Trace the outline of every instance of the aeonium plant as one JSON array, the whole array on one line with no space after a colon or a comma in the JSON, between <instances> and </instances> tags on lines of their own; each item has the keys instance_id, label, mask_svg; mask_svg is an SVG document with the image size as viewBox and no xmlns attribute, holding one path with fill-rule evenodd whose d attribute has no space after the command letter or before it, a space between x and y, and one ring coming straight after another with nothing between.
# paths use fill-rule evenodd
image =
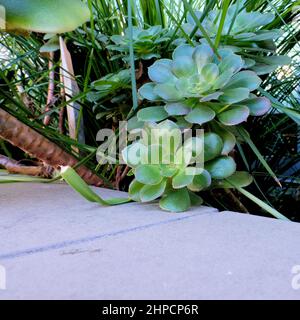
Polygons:
<instances>
[{"instance_id":1,"label":"aeonium plant","mask_svg":"<svg viewBox=\"0 0 300 320\"><path fill-rule=\"evenodd\" d=\"M143 129L140 139L133 143L123 150L122 155L124 160L132 169L132 173L135 177L129 188L129 195L132 200L139 202L150 202L160 198L159 204L162 209L167 211L176 212L186 211L193 205L200 205L203 201L201 197L195 193L212 188L233 187L230 183L231 179L234 181L238 180L241 186L245 186L251 183L252 179L250 175L244 172L236 172L236 164L233 158L227 155L226 147L221 137L217 134L213 132L208 132L204 134L183 139L186 135L175 123L169 120L166 120L158 124L152 123L147 123Z\"/></svg>"},{"instance_id":2,"label":"aeonium plant","mask_svg":"<svg viewBox=\"0 0 300 320\"><path fill-rule=\"evenodd\" d=\"M275 70L279 66L289 64L291 60L288 56L276 55L276 40L283 34L282 30L276 29L268 29L268 25L272 23L275 18L274 14L270 12L263 13L256 11L247 11L246 4L246 0L241 0L228 7L221 34L220 41L221 46L230 46L236 52L244 57L248 67L260 75L269 73ZM195 11L195 15L201 22L206 32L211 39L215 39L218 33L222 17L222 8L211 11L202 18L203 12L199 11ZM193 16L189 13L187 16L187 23L183 25L183 28L189 35L195 31L195 36L199 39L206 38L198 28Z\"/></svg>"},{"instance_id":3,"label":"aeonium plant","mask_svg":"<svg viewBox=\"0 0 300 320\"><path fill-rule=\"evenodd\" d=\"M244 60L229 49L220 49L217 56L209 45L204 43L194 47L187 45L182 45L176 48L171 59L159 59L149 68L148 73L151 82L147 83L140 88L139 93L142 98L162 105L143 109L137 114L140 121L161 121L169 117L183 117L187 123L202 125L215 119L227 126L237 125L247 120L249 115L258 116L265 114L272 106L268 98L255 96L252 92L258 88L262 81L253 71L245 70L246 66Z\"/></svg>"},{"instance_id":4,"label":"aeonium plant","mask_svg":"<svg viewBox=\"0 0 300 320\"><path fill-rule=\"evenodd\" d=\"M114 44L107 46L108 49L120 53L113 56L111 60L122 58L125 62L129 62L129 45L132 40L133 45L135 59L148 60L154 58L160 58L160 53L161 49L170 39L169 30L164 29L160 26L153 26L147 29L142 29L138 27L132 27L132 39L128 27L125 31L124 35L112 35L111 40Z\"/></svg>"}]
</instances>

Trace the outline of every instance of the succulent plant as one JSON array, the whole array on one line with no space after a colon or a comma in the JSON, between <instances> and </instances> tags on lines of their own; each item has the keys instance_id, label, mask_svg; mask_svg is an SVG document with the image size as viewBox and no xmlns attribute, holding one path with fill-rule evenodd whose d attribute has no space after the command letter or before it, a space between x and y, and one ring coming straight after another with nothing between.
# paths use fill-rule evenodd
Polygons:
<instances>
[{"instance_id":1,"label":"succulent plant","mask_svg":"<svg viewBox=\"0 0 300 320\"><path fill-rule=\"evenodd\" d=\"M149 202L160 198L159 204L162 209L174 212L186 211L193 205L202 204L202 198L194 193L213 187L232 187L229 180L223 179L233 179L237 180L236 175L245 177L239 180L245 185L251 184L251 177L246 173L240 173L236 172L236 165L234 159L224 154L225 144L220 136L213 132L205 133L203 137L191 137L182 143L182 132L178 126L173 122L168 119L158 124L146 124L140 139L133 143L123 150L122 155L125 162L130 166L135 177L129 188L129 195L132 200L140 202ZM163 143L162 141L173 141L168 145Z\"/></svg>"},{"instance_id":2,"label":"succulent plant","mask_svg":"<svg viewBox=\"0 0 300 320\"><path fill-rule=\"evenodd\" d=\"M95 81L91 85L91 91L87 94L87 99L92 102L96 102L100 100L105 98L110 95L115 95L119 90L131 88L130 83L131 85L131 74L129 69L125 69L117 73L108 74L100 79Z\"/></svg>"},{"instance_id":3,"label":"succulent plant","mask_svg":"<svg viewBox=\"0 0 300 320\"><path fill-rule=\"evenodd\" d=\"M261 52L266 52L275 53L276 49L275 40L279 38L282 34L282 30L276 29L268 30L262 28L271 23L275 17L273 13L269 12L264 13L253 11L248 13L245 8L245 0L243 0L229 6L224 23L221 35L221 44L230 46L238 53L245 56L246 65L258 74L267 74L275 70L278 66L290 64L290 58L286 56L271 55L266 55ZM209 37L215 38L218 32L220 21L222 14L222 9L217 9L209 12L201 22ZM196 24L191 14L187 15L187 23L182 27L188 34L192 33L195 28L197 29ZM195 15L200 19L203 13L196 10ZM197 30L195 35L203 39L201 31Z\"/></svg>"},{"instance_id":4,"label":"succulent plant","mask_svg":"<svg viewBox=\"0 0 300 320\"><path fill-rule=\"evenodd\" d=\"M273 13L269 12L264 13L252 11L248 13L244 7L245 1L239 1L229 7L226 15L222 32L222 36L228 36L237 40L251 42L259 41L272 40L281 35L281 30L262 30L262 27L270 23L274 20L275 16ZM203 18L202 24L208 34L212 38L216 36L218 31L222 14L222 9L216 9L211 11ZM191 33L196 26L196 24L191 14L187 14L187 23L182 28ZM203 13L200 11L195 11L195 14L199 20ZM201 31L197 29L197 36L202 37Z\"/></svg>"},{"instance_id":5,"label":"succulent plant","mask_svg":"<svg viewBox=\"0 0 300 320\"><path fill-rule=\"evenodd\" d=\"M149 77L152 81L142 86L139 91L140 97L156 103L165 103L165 105L148 107L139 111L138 116L139 121L161 121L169 117L184 117L184 121L188 124L197 124L201 125L217 118L219 122L227 126L237 125L247 120L249 115L261 115L267 112L272 104L266 97L258 97L251 93L259 87L261 80L254 71L244 70L245 62L240 56L235 54L229 49L219 49L219 58L208 45L204 43L194 47L187 45L182 45L176 48L171 59L159 59L148 70Z\"/></svg>"},{"instance_id":6,"label":"succulent plant","mask_svg":"<svg viewBox=\"0 0 300 320\"><path fill-rule=\"evenodd\" d=\"M154 58L160 58L160 54L161 46L165 43L170 40L168 33L170 32L168 30L164 29L160 26L154 26L147 29L142 29L137 27L133 27L133 34L132 38L135 57L136 60L140 59L144 60L148 60ZM129 32L129 29L126 29L124 35L114 35L110 38L115 45L108 45L107 48L114 51L117 51L121 54L113 56L112 60L122 58L126 61L130 60L129 59L129 46L131 39Z\"/></svg>"}]
</instances>

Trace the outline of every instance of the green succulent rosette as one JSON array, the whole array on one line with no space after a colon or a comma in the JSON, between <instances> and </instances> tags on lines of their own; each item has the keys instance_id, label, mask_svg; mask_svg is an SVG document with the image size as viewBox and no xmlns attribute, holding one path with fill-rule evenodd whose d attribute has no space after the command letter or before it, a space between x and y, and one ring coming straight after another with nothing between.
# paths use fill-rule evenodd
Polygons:
<instances>
[{"instance_id":1,"label":"green succulent rosette","mask_svg":"<svg viewBox=\"0 0 300 320\"><path fill-rule=\"evenodd\" d=\"M132 173L135 177L129 188L129 195L132 200L140 202L149 202L160 198L159 204L162 209L173 212L179 212L188 210L193 205L200 205L203 201L201 197L194 192L202 191L211 188L216 188L231 187L230 180L223 179L232 179L243 181L243 185L248 185L252 180L249 174L236 172L236 165L234 159L227 155L228 149L221 136L213 132L206 133L201 137L190 137L184 141L182 139L182 132L175 122L166 120L158 124L146 124L142 136L139 140L133 143L123 150L122 155L124 160L132 169ZM166 145L161 141L171 141L171 143ZM239 179L236 176L244 175L244 179Z\"/></svg>"},{"instance_id":2,"label":"green succulent rosette","mask_svg":"<svg viewBox=\"0 0 300 320\"><path fill-rule=\"evenodd\" d=\"M245 70L245 61L229 49L220 49L219 58L207 44L203 43L195 47L188 45L182 45L176 48L171 59L161 59L156 61L148 70L149 79L153 81L142 86L139 91L141 98L157 103L162 102L163 106L155 106L143 109L138 114L139 121L160 121L170 117L181 118L188 124L197 124L202 125L215 119L227 126L237 125L247 120L250 115L256 116L265 114L271 107L270 101L264 97L257 97L251 92L257 89L261 83L261 79L253 71Z\"/></svg>"},{"instance_id":3,"label":"green succulent rosette","mask_svg":"<svg viewBox=\"0 0 300 320\"><path fill-rule=\"evenodd\" d=\"M154 58L160 58L160 54L161 48L164 44L170 40L169 31L164 29L160 26L154 26L147 29L143 29L136 27L132 27L132 41L130 34L129 29L126 29L124 35L112 35L111 40L114 44L106 46L108 49L114 51L119 52L119 54L113 56L112 60L123 58L124 61L129 62L129 54L130 42L133 42L134 55L136 60L148 60Z\"/></svg>"},{"instance_id":4,"label":"green succulent rosette","mask_svg":"<svg viewBox=\"0 0 300 320\"><path fill-rule=\"evenodd\" d=\"M236 52L244 56L248 68L260 75L269 73L275 70L279 66L290 64L291 60L289 57L285 56L274 55L276 50L276 40L284 33L279 29L270 29L264 28L274 20L275 16L272 12L263 13L254 11L247 12L245 5L245 1L238 1L229 7L225 19L221 34L221 44L224 46L229 46ZM218 33L222 15L222 9L215 9L206 14L202 22L204 28L210 38L214 39ZM198 28L191 14L187 14L187 23L182 26L187 34L191 34L196 29L195 37L204 38L203 34ZM202 18L203 12L195 10L195 14L198 19ZM266 53L272 53L272 55L266 55Z\"/></svg>"}]
</instances>

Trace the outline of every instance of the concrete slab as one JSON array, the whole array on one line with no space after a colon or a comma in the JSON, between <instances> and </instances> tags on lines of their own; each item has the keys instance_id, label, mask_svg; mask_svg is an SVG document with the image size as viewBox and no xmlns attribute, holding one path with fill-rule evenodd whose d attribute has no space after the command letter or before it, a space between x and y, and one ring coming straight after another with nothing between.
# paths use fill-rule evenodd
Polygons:
<instances>
[{"instance_id":1,"label":"concrete slab","mask_svg":"<svg viewBox=\"0 0 300 320\"><path fill-rule=\"evenodd\" d=\"M183 214L170 214L158 210L156 205L127 204L123 206L104 208L86 202L65 185L13 184L15 185L0 185L0 263L6 270L6 290L0 290L0 299L300 299L300 280L300 276L291 272L299 270L295 266L300 265L300 224L292 223L228 212L219 214L216 210L209 208L199 208ZM105 197L121 195L112 191L100 189L96 191Z\"/></svg>"}]
</instances>

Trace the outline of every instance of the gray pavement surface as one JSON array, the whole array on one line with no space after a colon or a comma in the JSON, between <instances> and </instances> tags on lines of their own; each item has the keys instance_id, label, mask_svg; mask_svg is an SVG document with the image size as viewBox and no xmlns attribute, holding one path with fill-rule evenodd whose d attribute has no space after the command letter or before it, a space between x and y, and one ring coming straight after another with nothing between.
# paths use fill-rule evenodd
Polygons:
<instances>
[{"instance_id":1,"label":"gray pavement surface","mask_svg":"<svg viewBox=\"0 0 300 320\"><path fill-rule=\"evenodd\" d=\"M219 212L212 208L205 207L195 208L186 213L177 214L167 213L159 210L156 204L140 204L132 203L115 207L103 207L87 202L65 184L1 184L0 192L0 299L264 299L300 299L300 224L230 212ZM104 197L125 196L126 194L103 189L94 189Z\"/></svg>"}]
</instances>

